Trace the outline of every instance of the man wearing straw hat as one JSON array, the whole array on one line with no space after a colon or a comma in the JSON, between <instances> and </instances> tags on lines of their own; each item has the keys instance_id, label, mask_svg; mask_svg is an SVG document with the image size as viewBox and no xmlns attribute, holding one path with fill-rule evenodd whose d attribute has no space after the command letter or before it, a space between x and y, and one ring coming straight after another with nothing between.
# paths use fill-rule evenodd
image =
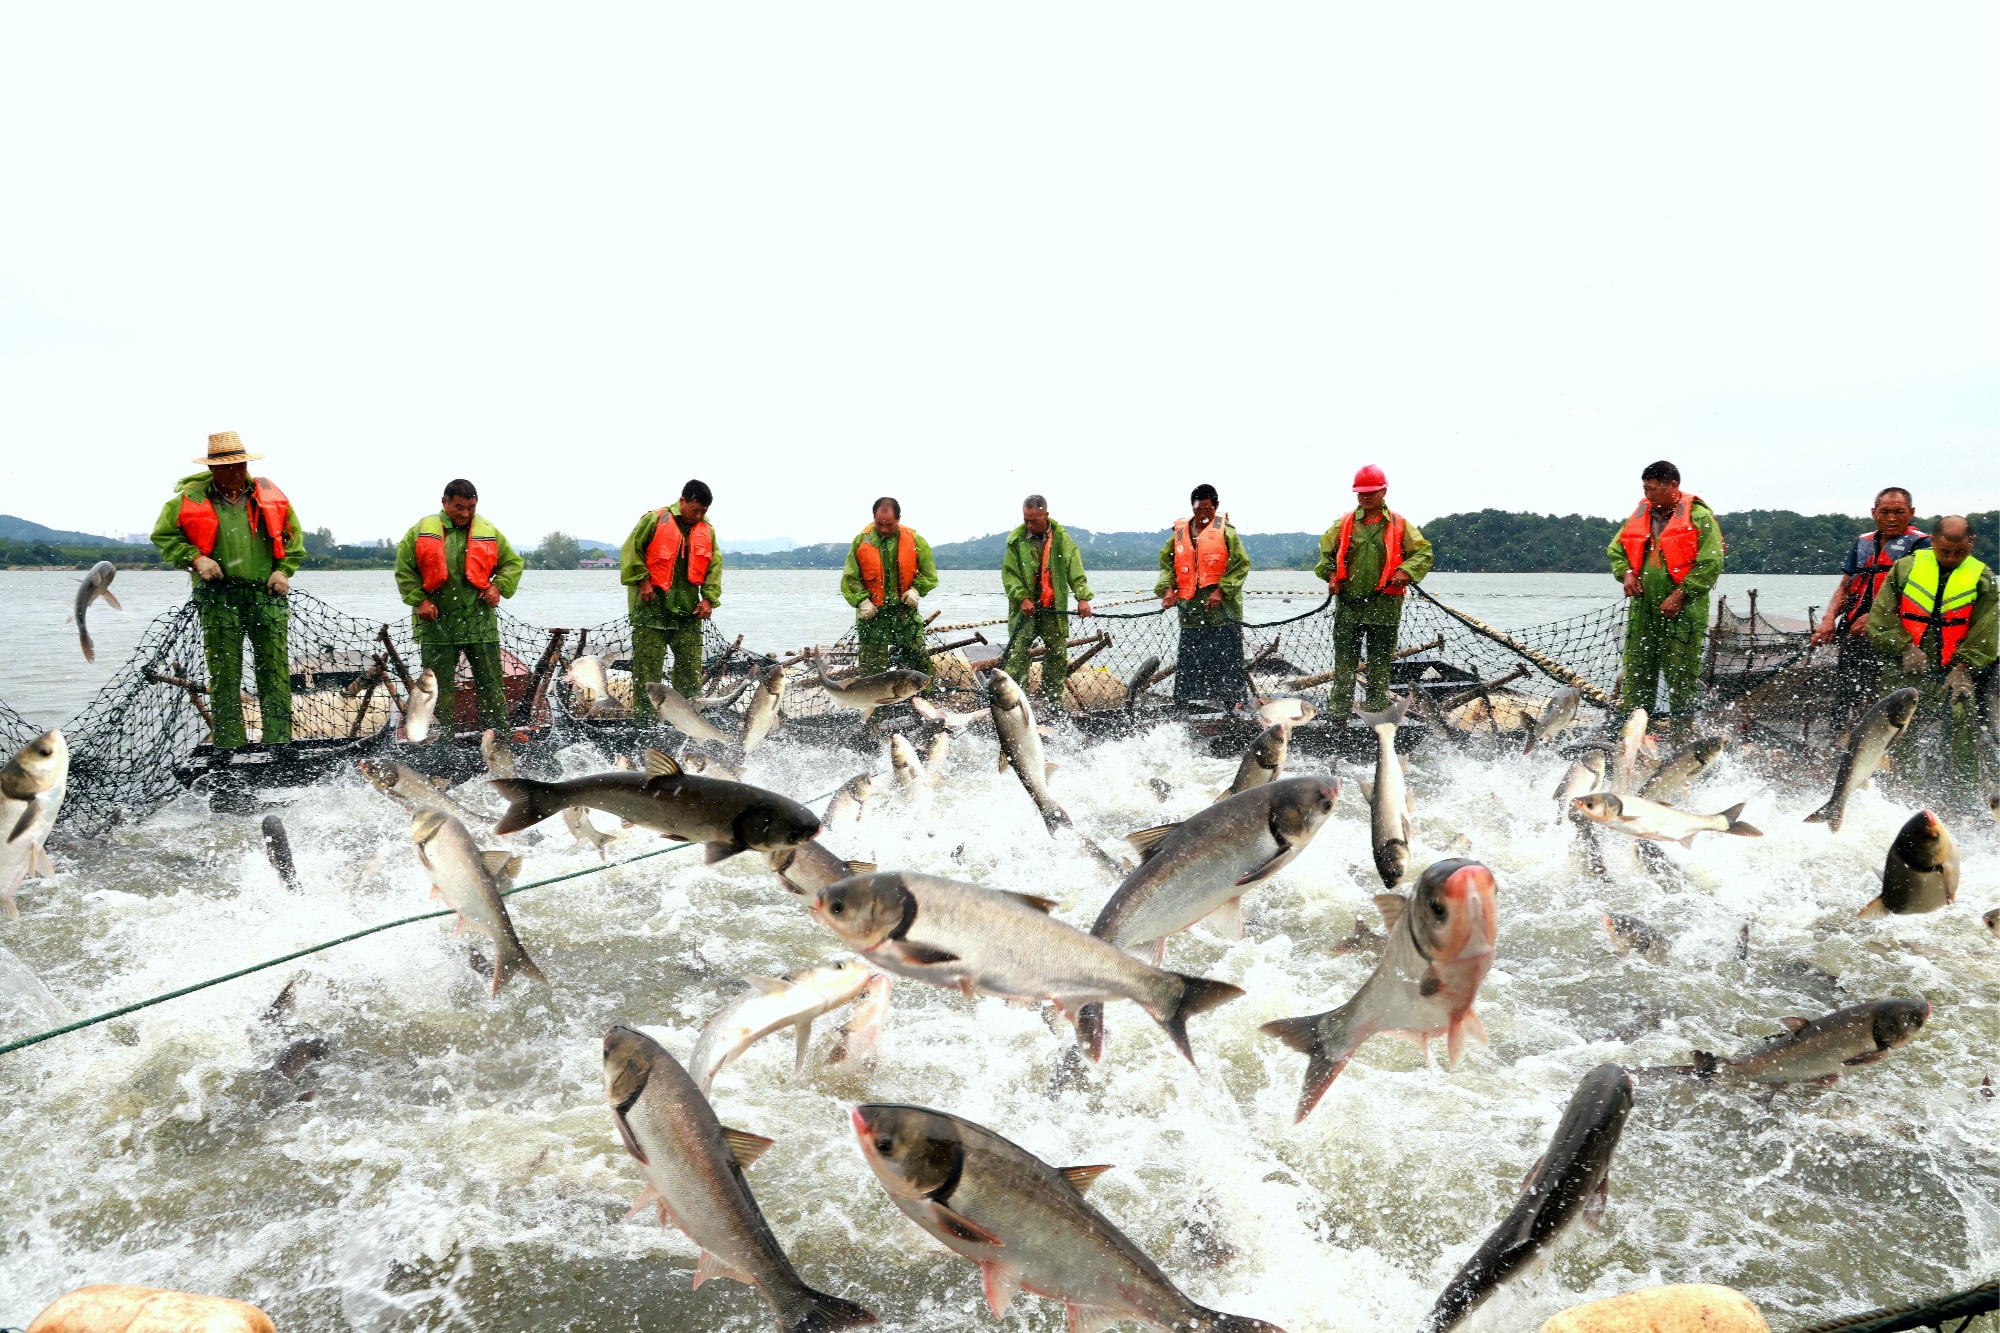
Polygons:
<instances>
[{"instance_id":1,"label":"man wearing straw hat","mask_svg":"<svg viewBox=\"0 0 2000 1333\"><path fill-rule=\"evenodd\" d=\"M285 744L292 739L290 669L288 652L289 576L298 569L305 553L301 525L286 496L266 477L250 477L247 464L263 457L245 450L235 431L209 435L207 456L194 460L205 468L178 481L151 534L163 562L192 572L193 600L202 625L215 749L234 749L247 743L241 700L243 646L247 637L254 659L263 744Z\"/></svg>"},{"instance_id":2,"label":"man wearing straw hat","mask_svg":"<svg viewBox=\"0 0 2000 1333\"><path fill-rule=\"evenodd\" d=\"M412 608L412 634L418 643L423 667L434 672L438 688L436 713L447 741L457 731L456 680L460 655L468 662L477 696L479 723L495 730L509 726L497 608L502 598L515 595L525 564L499 529L477 511L479 494L471 481L459 477L445 484L438 512L422 518L408 530L398 547L395 576L401 598Z\"/></svg>"}]
</instances>

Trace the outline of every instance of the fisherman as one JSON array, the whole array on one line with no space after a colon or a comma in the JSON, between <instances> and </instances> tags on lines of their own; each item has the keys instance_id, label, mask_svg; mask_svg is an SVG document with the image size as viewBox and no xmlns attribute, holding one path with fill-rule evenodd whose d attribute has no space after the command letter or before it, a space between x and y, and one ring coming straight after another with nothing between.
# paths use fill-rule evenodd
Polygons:
<instances>
[{"instance_id":1,"label":"fisherman","mask_svg":"<svg viewBox=\"0 0 2000 1333\"><path fill-rule=\"evenodd\" d=\"M703 625L721 599L723 557L707 514L713 494L704 481L688 480L675 504L643 512L620 550L621 580L627 587L632 637L631 667L634 715L643 720L656 720L657 712L644 686L661 680L669 647L673 654L672 688L692 700L702 686Z\"/></svg>"},{"instance_id":2,"label":"fisherman","mask_svg":"<svg viewBox=\"0 0 2000 1333\"><path fill-rule=\"evenodd\" d=\"M1219 494L1213 485L1203 483L1191 491L1192 518L1178 520L1159 554L1160 575L1154 591L1165 607L1179 606L1180 643L1174 690L1176 704L1208 701L1228 706L1243 697L1245 685L1241 630L1243 588L1251 568L1250 559L1226 514L1218 518Z\"/></svg>"},{"instance_id":3,"label":"fisherman","mask_svg":"<svg viewBox=\"0 0 2000 1333\"><path fill-rule=\"evenodd\" d=\"M1872 508L1875 529L1856 538L1844 561L1842 578L1811 640L1814 646L1836 643L1834 714L1837 730L1850 726L1857 710L1875 701L1881 674L1881 658L1868 638L1868 617L1880 588L1896 560L1931 545L1928 535L1912 526L1913 502L1907 489L1892 486L1879 492Z\"/></svg>"},{"instance_id":4,"label":"fisherman","mask_svg":"<svg viewBox=\"0 0 2000 1333\"><path fill-rule=\"evenodd\" d=\"M246 451L235 431L209 435L207 457L195 460L206 469L179 480L151 535L164 563L192 571L193 601L202 626L214 747L222 751L246 744L241 685L244 640L248 639L253 654L263 744L285 744L292 739L290 667L288 648L289 576L297 570L305 554L302 529L287 497L267 477L250 478L247 464L264 456Z\"/></svg>"},{"instance_id":5,"label":"fisherman","mask_svg":"<svg viewBox=\"0 0 2000 1333\"><path fill-rule=\"evenodd\" d=\"M1897 768L1913 785L1938 788L1943 803L1961 811L1983 808L1979 788L1979 720L1972 674L1992 667L2000 654L2000 603L1993 572L1971 554L1975 535L1966 517L1955 515L1940 520L1929 545L1896 560L1872 605L1867 624L1868 638L1886 660L1879 687L1882 693L1913 686L1921 692L1918 717L1936 716L1942 728L1943 781L1925 783L1920 772L1925 758L1921 747L1903 746Z\"/></svg>"},{"instance_id":6,"label":"fisherman","mask_svg":"<svg viewBox=\"0 0 2000 1333\"><path fill-rule=\"evenodd\" d=\"M1091 594L1079 549L1060 524L1051 519L1044 496L1032 493L1022 503L1023 524L1009 533L1000 577L1009 602L1009 648L1002 668L1025 690L1028 684L1031 648L1038 638L1044 647L1040 692L1052 707L1061 708L1068 667L1068 604L1072 593L1077 599L1077 615L1091 617Z\"/></svg>"},{"instance_id":7,"label":"fisherman","mask_svg":"<svg viewBox=\"0 0 2000 1333\"><path fill-rule=\"evenodd\" d=\"M931 675L933 667L925 644L919 600L937 586L938 578L930 545L913 530L902 526L900 502L884 495L873 506L873 522L854 537L846 559L841 585L844 598L856 608L859 675L866 676L889 669L891 648L897 652L897 666Z\"/></svg>"},{"instance_id":8,"label":"fisherman","mask_svg":"<svg viewBox=\"0 0 2000 1333\"><path fill-rule=\"evenodd\" d=\"M469 479L450 480L443 492L440 512L421 519L407 531L398 548L395 575L403 601L413 608L412 630L420 649L422 666L435 672L438 688L436 714L448 739L456 731L455 683L461 653L468 663L477 694L480 726L504 730L509 724L497 613L501 598L514 596L525 566L505 536L489 520L477 513L478 492Z\"/></svg>"},{"instance_id":9,"label":"fisherman","mask_svg":"<svg viewBox=\"0 0 2000 1333\"><path fill-rule=\"evenodd\" d=\"M1337 722L1351 715L1355 673L1366 643L1367 676L1364 709L1379 713L1390 707L1390 674L1407 588L1421 581L1433 566L1433 547L1413 523L1386 507L1387 482L1381 467L1369 464L1356 472L1352 483L1359 507L1327 530L1320 540L1320 558L1314 570L1335 596L1335 677L1328 701L1328 717Z\"/></svg>"},{"instance_id":10,"label":"fisherman","mask_svg":"<svg viewBox=\"0 0 2000 1333\"><path fill-rule=\"evenodd\" d=\"M1611 572L1631 600L1627 623L1621 696L1625 709L1655 708L1660 678L1664 674L1671 714L1670 735L1676 742L1690 739L1698 700L1700 666L1710 612L1708 596L1723 570L1725 540L1711 510L1700 498L1682 493L1678 467L1664 459L1646 466L1641 476L1644 498L1607 546Z\"/></svg>"}]
</instances>

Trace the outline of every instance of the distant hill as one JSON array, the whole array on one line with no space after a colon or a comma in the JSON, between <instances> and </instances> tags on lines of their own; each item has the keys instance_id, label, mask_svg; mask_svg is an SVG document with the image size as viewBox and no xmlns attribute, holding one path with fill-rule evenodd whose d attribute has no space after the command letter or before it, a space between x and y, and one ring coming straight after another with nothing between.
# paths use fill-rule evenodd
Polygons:
<instances>
[{"instance_id":1,"label":"distant hill","mask_svg":"<svg viewBox=\"0 0 2000 1333\"><path fill-rule=\"evenodd\" d=\"M577 538L576 543L579 549L609 553L615 555L621 550L621 544L607 543L590 539Z\"/></svg>"},{"instance_id":2,"label":"distant hill","mask_svg":"<svg viewBox=\"0 0 2000 1333\"><path fill-rule=\"evenodd\" d=\"M1066 529L1081 548L1087 568L1107 570L1156 570L1159 549L1168 539L1170 531L1099 533L1070 525ZM1265 568L1310 567L1316 558L1318 533L1253 534L1238 533L1255 566ZM844 565L849 542L819 543L766 554L730 554L730 564L740 568L839 568ZM960 542L935 544L932 552L939 570L998 570L1008 534L1003 531Z\"/></svg>"},{"instance_id":3,"label":"distant hill","mask_svg":"<svg viewBox=\"0 0 2000 1333\"><path fill-rule=\"evenodd\" d=\"M0 541L82 546L96 548L128 545L121 540L103 535L53 529L44 525L10 515L0 515Z\"/></svg>"},{"instance_id":4,"label":"distant hill","mask_svg":"<svg viewBox=\"0 0 2000 1333\"><path fill-rule=\"evenodd\" d=\"M748 540L725 539L723 549L726 555L751 554L767 554L790 551L796 548L797 543L789 537L776 537L772 538Z\"/></svg>"}]
</instances>

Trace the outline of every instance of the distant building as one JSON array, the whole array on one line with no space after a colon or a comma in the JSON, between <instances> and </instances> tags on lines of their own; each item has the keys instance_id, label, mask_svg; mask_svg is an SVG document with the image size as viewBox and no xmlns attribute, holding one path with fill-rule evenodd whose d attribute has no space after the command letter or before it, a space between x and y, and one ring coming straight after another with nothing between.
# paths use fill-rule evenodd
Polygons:
<instances>
[{"instance_id":1,"label":"distant building","mask_svg":"<svg viewBox=\"0 0 2000 1333\"><path fill-rule=\"evenodd\" d=\"M584 570L615 569L619 568L620 562L617 558L609 557L599 557L579 560L577 567Z\"/></svg>"}]
</instances>

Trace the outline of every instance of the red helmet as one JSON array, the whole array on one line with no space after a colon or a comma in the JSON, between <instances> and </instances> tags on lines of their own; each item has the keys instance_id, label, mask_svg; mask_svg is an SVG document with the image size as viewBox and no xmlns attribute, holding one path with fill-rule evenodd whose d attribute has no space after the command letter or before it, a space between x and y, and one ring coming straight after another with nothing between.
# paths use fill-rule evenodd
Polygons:
<instances>
[{"instance_id":1,"label":"red helmet","mask_svg":"<svg viewBox=\"0 0 2000 1333\"><path fill-rule=\"evenodd\" d=\"M1386 489L1387 483L1385 475L1380 467L1370 464L1358 470L1353 479L1353 490L1358 493Z\"/></svg>"}]
</instances>

